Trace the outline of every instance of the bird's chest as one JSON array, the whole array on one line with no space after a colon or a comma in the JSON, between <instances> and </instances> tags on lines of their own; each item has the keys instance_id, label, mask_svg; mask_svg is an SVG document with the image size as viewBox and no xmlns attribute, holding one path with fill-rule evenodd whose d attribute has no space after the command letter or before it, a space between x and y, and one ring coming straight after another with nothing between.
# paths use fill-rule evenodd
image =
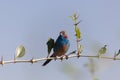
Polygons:
<instances>
[{"instance_id":1,"label":"bird's chest","mask_svg":"<svg viewBox=\"0 0 120 80\"><path fill-rule=\"evenodd\" d=\"M55 52L56 56L61 56L65 54L68 49L68 46L67 45L63 45Z\"/></svg>"}]
</instances>

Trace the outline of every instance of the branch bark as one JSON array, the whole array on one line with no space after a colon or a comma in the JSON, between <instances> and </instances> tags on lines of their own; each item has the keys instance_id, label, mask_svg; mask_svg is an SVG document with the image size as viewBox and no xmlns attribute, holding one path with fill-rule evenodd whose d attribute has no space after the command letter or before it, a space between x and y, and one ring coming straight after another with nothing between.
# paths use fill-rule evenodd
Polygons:
<instances>
[{"instance_id":1,"label":"branch bark","mask_svg":"<svg viewBox=\"0 0 120 80\"><path fill-rule=\"evenodd\" d=\"M34 63L42 61L49 59L56 60L62 60L66 59L66 60L70 58L76 58L74 57L79 58L94 58L105 59L116 60L120 60L120 58L113 57L109 56L102 56L99 58L98 56L90 55L83 55L81 54L79 55L75 53L74 54L64 55L60 57L50 57L46 58L45 56L45 58L41 58L35 59L34 58L26 60L17 60L19 59L13 60L15 59L11 60L5 60L7 61L3 60L3 57L1 57L0 65L1 63L1 65L13 63Z\"/></svg>"}]
</instances>

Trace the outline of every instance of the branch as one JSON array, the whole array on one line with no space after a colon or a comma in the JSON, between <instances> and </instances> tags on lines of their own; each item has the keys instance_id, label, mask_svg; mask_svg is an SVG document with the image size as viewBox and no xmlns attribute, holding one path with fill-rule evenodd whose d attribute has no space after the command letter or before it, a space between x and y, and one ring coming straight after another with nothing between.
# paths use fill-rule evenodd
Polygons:
<instances>
[{"instance_id":1,"label":"branch","mask_svg":"<svg viewBox=\"0 0 120 80\"><path fill-rule=\"evenodd\" d=\"M38 62L50 59L55 60L61 60L66 59L66 60L70 58L76 58L74 57L81 58L79 57L83 58L81 57L86 58L98 58L98 56L90 55L84 55L80 54L79 56L78 54L71 52L73 53L67 54L69 55L64 55L60 57L54 57L42 58L34 59L34 58L27 60L16 60L18 59L14 60L16 59L10 60L8 60L4 61L2 56L1 59L0 63L1 65L13 63L33 63L31 64ZM105 59L116 60L120 60L120 58L113 57L107 56L102 56L98 59Z\"/></svg>"}]
</instances>

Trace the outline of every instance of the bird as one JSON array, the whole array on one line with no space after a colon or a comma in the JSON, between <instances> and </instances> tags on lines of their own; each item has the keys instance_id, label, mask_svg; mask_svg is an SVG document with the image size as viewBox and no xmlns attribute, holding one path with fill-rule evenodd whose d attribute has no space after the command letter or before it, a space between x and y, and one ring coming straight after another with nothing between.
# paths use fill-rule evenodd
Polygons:
<instances>
[{"instance_id":1,"label":"bird","mask_svg":"<svg viewBox=\"0 0 120 80\"><path fill-rule=\"evenodd\" d=\"M49 57L53 57L65 55L65 54L68 50L70 46L70 43L68 39L68 35L67 35L66 31L61 31L59 34L59 35L55 42L53 49L53 54ZM52 59L49 59L45 61L42 66L44 66L48 64Z\"/></svg>"}]
</instances>

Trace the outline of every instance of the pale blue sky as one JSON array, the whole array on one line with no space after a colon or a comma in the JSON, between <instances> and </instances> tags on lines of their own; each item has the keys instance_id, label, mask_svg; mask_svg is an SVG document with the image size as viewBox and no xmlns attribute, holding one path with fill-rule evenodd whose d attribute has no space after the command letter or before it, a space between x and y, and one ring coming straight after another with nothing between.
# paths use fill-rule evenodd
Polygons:
<instances>
[{"instance_id":1,"label":"pale blue sky","mask_svg":"<svg viewBox=\"0 0 120 80\"><path fill-rule=\"evenodd\" d=\"M47 41L49 37L56 39L58 35L61 30L66 30L69 36L70 42L71 42L71 46L69 50L69 52L74 50L76 49L73 24L69 17L70 16L76 11L79 15L81 20L82 20L81 24L79 26L81 30L82 34L82 43L84 47L84 53L82 54L87 54L92 53L89 48L94 42L98 41L98 45L102 45L107 44L109 49L109 52L112 56L114 52L120 48L120 31L119 33L120 27L120 1L118 0L71 0L67 1L63 0L13 0L0 0L0 37L1 35L0 42L0 56L4 56L5 61L6 60L13 59L16 47L21 44L25 46L26 50L26 54L23 59L30 59L34 56L35 58L44 57L47 55L46 41ZM62 63L59 61L54 61L49 64L45 67L41 66L43 62L35 63L34 65L22 63L18 64L8 64L3 66L0 66L0 79L5 80L41 80L70 80L70 77L62 71L61 67L62 67L63 63L70 64L74 65L79 71L80 69L80 74L76 75L81 77L77 80L83 79L87 80L91 80L91 75L83 68L83 64L88 61L86 58L77 59L75 58L67 61L63 61ZM101 71L102 72L97 73L97 77L101 80L116 80L119 78L120 70L119 68L120 66L118 61L114 62L112 65L110 61L111 66L106 69L101 68ZM102 65L105 66L103 65L108 66L107 64Z\"/></svg>"}]
</instances>

